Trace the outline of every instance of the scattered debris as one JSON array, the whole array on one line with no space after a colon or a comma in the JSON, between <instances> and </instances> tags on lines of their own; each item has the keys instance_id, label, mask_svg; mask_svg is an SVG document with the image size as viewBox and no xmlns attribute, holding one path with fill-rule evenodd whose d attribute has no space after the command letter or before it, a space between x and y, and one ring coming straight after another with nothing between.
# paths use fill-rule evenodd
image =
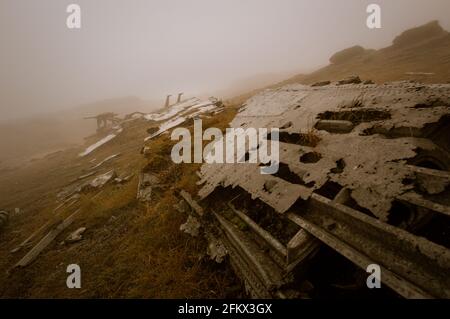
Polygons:
<instances>
[{"instance_id":1,"label":"scattered debris","mask_svg":"<svg viewBox=\"0 0 450 319\"><path fill-rule=\"evenodd\" d=\"M64 243L73 243L79 241L83 239L82 235L86 230L86 228L84 227L80 227L75 231L68 235L68 236L64 241Z\"/></svg>"},{"instance_id":2,"label":"scattered debris","mask_svg":"<svg viewBox=\"0 0 450 319\"><path fill-rule=\"evenodd\" d=\"M116 172L113 170L110 171L97 177L89 183L89 186L93 188L100 188L113 179L117 176Z\"/></svg>"},{"instance_id":3,"label":"scattered debris","mask_svg":"<svg viewBox=\"0 0 450 319\"><path fill-rule=\"evenodd\" d=\"M114 179L114 182L117 184L124 184L131 180L134 175L134 173L127 175L124 177L118 177Z\"/></svg>"},{"instance_id":4,"label":"scattered debris","mask_svg":"<svg viewBox=\"0 0 450 319\"><path fill-rule=\"evenodd\" d=\"M185 223L180 226L180 230L194 237L197 237L199 234L199 230L201 226L199 222L196 218L192 216L188 216L186 223Z\"/></svg>"},{"instance_id":5,"label":"scattered debris","mask_svg":"<svg viewBox=\"0 0 450 319\"><path fill-rule=\"evenodd\" d=\"M46 235L14 266L17 267L25 267L35 260L40 253L64 230L69 226L70 226L79 212L78 210L72 214L60 223L54 228Z\"/></svg>"},{"instance_id":6,"label":"scattered debris","mask_svg":"<svg viewBox=\"0 0 450 319\"><path fill-rule=\"evenodd\" d=\"M110 161L115 158L119 157L122 154L118 153L116 154L112 154L114 155L109 156L94 166L89 169L94 170L98 168L104 164Z\"/></svg>"},{"instance_id":7,"label":"scattered debris","mask_svg":"<svg viewBox=\"0 0 450 319\"><path fill-rule=\"evenodd\" d=\"M38 229L35 231L15 248L11 250L11 253L15 253L19 251L23 248L27 246L37 235L47 229L53 223L50 221L48 221Z\"/></svg>"},{"instance_id":8,"label":"scattered debris","mask_svg":"<svg viewBox=\"0 0 450 319\"><path fill-rule=\"evenodd\" d=\"M79 180L82 180L88 177L90 177L96 174L97 172L98 171L93 171L91 172L90 172L86 174L82 175L75 179L70 182L74 182Z\"/></svg>"},{"instance_id":9,"label":"scattered debris","mask_svg":"<svg viewBox=\"0 0 450 319\"><path fill-rule=\"evenodd\" d=\"M88 155L101 146L107 143L113 139L119 134L122 132L122 128L120 127L115 127L115 132L111 134L108 135L92 145L88 147L87 147L85 151L79 154L80 157L84 157L84 156Z\"/></svg>"},{"instance_id":10,"label":"scattered debris","mask_svg":"<svg viewBox=\"0 0 450 319\"><path fill-rule=\"evenodd\" d=\"M71 193L73 194L68 196L52 211L55 213L64 206L68 203L70 204L67 207L71 206L73 203L79 200L81 196L78 192L81 191L81 188L77 188L76 190ZM69 203L70 202L72 203Z\"/></svg>"},{"instance_id":11,"label":"scattered debris","mask_svg":"<svg viewBox=\"0 0 450 319\"><path fill-rule=\"evenodd\" d=\"M84 119L96 119L97 123L97 131L100 131L106 128L111 125L111 126L116 124L120 121L117 117L117 114L116 114L112 112L106 112L100 114L96 116L85 117Z\"/></svg>"},{"instance_id":12,"label":"scattered debris","mask_svg":"<svg viewBox=\"0 0 450 319\"><path fill-rule=\"evenodd\" d=\"M272 175L260 175L260 163L248 163L244 165L216 164L203 164L200 171L199 199L208 205L208 217L196 216L211 246L211 254L215 256L216 240L207 235L213 233L229 253L231 263L254 297L286 297L286 289L293 287L295 270L306 270L323 242L362 269L373 263L382 265L386 285L401 295L410 298L449 298L450 279L447 275L450 262L450 252L447 239L426 238L416 235L414 226L429 221L434 215L449 216L448 195L450 184L449 124L450 108L450 84L418 84L410 82L400 82L363 86L357 76L339 82L340 86L330 86L319 89L297 84L262 91L248 100L230 124L234 128L261 128L280 127L279 171ZM318 141L312 145L300 137L311 131L313 126ZM198 204L187 192L179 192L195 211ZM239 197L234 205L227 207L228 202ZM409 270L420 269L420 273Z\"/></svg>"},{"instance_id":13,"label":"scattered debris","mask_svg":"<svg viewBox=\"0 0 450 319\"><path fill-rule=\"evenodd\" d=\"M145 141L147 141L151 139L160 135L168 130L180 125L186 121L186 118L184 117L180 117L173 119L163 123L159 128L159 130L155 133L145 138Z\"/></svg>"},{"instance_id":14,"label":"scattered debris","mask_svg":"<svg viewBox=\"0 0 450 319\"><path fill-rule=\"evenodd\" d=\"M182 124L187 120L194 118L207 113L223 110L222 102L213 97L212 97L205 101L196 98L192 98L166 107L162 113L155 113L146 115L145 119L157 122L162 122L157 130L153 127L148 129L149 136L144 140L147 141L164 133L165 133L169 130Z\"/></svg>"}]
</instances>

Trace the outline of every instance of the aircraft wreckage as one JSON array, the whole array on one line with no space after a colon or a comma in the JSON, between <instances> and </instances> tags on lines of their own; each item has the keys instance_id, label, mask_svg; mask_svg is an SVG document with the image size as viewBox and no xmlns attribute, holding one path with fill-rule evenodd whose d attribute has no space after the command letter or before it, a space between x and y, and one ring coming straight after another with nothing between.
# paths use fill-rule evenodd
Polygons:
<instances>
[{"instance_id":1,"label":"aircraft wreckage","mask_svg":"<svg viewBox=\"0 0 450 319\"><path fill-rule=\"evenodd\" d=\"M208 240L210 254L217 260L228 254L231 265L242 280L251 296L262 298L288 298L298 296L299 286L312 267L319 267L314 262L320 248L327 246L365 271L370 264L380 265L382 283L405 298L450 298L450 256L448 232L428 236L425 230L435 218L444 218L438 223L449 225L450 203L450 85L428 85L410 82L398 82L379 85L357 81L347 81L334 83L325 82L314 86L292 85L263 91L246 102L229 126L238 128L280 128L279 169L275 175L260 174L260 165L248 163L203 164L199 173L201 188L196 202L186 191L180 194L192 207L191 222L197 229L201 223L202 232Z\"/></svg>"}]
</instances>

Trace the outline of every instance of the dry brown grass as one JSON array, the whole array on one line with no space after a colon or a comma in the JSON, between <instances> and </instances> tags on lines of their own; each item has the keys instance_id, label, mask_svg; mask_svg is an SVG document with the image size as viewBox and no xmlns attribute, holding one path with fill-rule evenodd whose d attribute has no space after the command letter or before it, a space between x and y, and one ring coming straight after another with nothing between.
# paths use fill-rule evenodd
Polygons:
<instances>
[{"instance_id":1,"label":"dry brown grass","mask_svg":"<svg viewBox=\"0 0 450 319\"><path fill-rule=\"evenodd\" d=\"M185 222L187 216L175 210L173 206L179 199L176 195L181 188L194 194L197 189L196 181L199 164L187 164L175 165L169 157L173 143L166 134L150 141L151 155L146 159L139 153L147 126L142 122L85 159L77 159L74 166L74 151L63 161L58 160L50 179L40 167L52 167L56 162L35 162L33 180L39 178L41 186L29 193L28 206L35 206L34 215L26 214L20 218L15 218L1 236L0 257L2 269L9 269L29 248L12 256L9 251L36 229L53 217L54 200L56 191L69 180L82 174L86 168L93 165L88 162L94 157L100 160L114 153L121 152L121 156L105 167L105 171L113 167L120 173L140 171L143 167L156 173L167 186L161 189L155 189L155 200L147 204L136 201L137 175L125 185L108 184L103 190L90 192L82 195L80 202L69 209L62 209L60 216L64 217L80 207L80 214L72 226L64 232L28 267L12 271L10 275L0 273L0 297L14 297L137 298L209 298L238 297L242 289L227 266L213 264L205 257L206 243L200 238L192 238L179 230L180 225ZM71 263L78 263L82 270L82 290L66 289L66 266ZM204 128L212 125L224 129L234 116L236 108L230 107L216 117L204 120ZM66 236L79 227L87 227L83 241L70 245L58 245ZM21 198L16 198L11 205L16 205ZM47 194L44 199L38 200L43 193ZM23 193L28 193L25 187Z\"/></svg>"}]
</instances>

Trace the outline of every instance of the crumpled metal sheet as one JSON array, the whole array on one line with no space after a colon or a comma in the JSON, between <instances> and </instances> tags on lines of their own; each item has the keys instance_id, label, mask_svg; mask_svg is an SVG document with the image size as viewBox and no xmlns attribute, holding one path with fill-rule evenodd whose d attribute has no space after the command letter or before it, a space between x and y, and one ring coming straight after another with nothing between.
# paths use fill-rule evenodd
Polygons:
<instances>
[{"instance_id":1,"label":"crumpled metal sheet","mask_svg":"<svg viewBox=\"0 0 450 319\"><path fill-rule=\"evenodd\" d=\"M258 198L280 213L286 212L299 198L308 199L312 192L320 188L328 181L333 181L350 190L353 198L360 206L368 209L380 219L385 220L394 198L411 189L412 185L402 182L407 178L416 178L405 166L406 161L415 157L419 149L433 150L436 146L428 140L414 137L429 124L437 123L445 116L450 116L450 84L428 85L406 82L396 82L382 85L367 84L333 85L319 87L312 87L297 84L266 90L248 100L232 122L230 127L255 128L280 128L280 134L315 134L320 140L315 147L280 142L280 162L288 165L290 171L301 178L303 183L295 184L277 176L261 175L258 164L204 164L200 170L202 187L199 192L200 198L205 198L219 186L241 187L251 194L253 198ZM338 114L350 111L362 114L355 122L353 130L346 134L337 134L314 129L322 113ZM310 152L318 152L321 157L318 161L309 163L300 162L299 157ZM398 136L386 136L379 133L389 134L392 130L405 129L412 135L403 133ZM374 110L386 115L384 119L371 119L369 113ZM345 163L345 167L338 169L338 161ZM266 186L268 181L271 187L269 191Z\"/></svg>"}]
</instances>

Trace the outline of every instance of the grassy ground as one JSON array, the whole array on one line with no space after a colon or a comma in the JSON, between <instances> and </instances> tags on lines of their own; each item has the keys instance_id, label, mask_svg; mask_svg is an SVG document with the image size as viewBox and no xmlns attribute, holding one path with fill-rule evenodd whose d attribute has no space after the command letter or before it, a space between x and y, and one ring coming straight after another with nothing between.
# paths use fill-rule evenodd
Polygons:
<instances>
[{"instance_id":1,"label":"grassy ground","mask_svg":"<svg viewBox=\"0 0 450 319\"><path fill-rule=\"evenodd\" d=\"M207 244L200 238L192 238L179 230L180 225L185 222L187 215L179 212L172 207L179 200L178 193L181 188L193 193L196 189L197 171L199 164L174 164L170 158L171 147L174 143L166 134L148 142L152 154L145 157L140 153L149 123L145 121L137 121L115 139L84 158L78 158L79 149L68 150L32 163L20 170L12 171L0 177L2 207L8 208L21 207L24 211L21 215L13 216L10 223L0 234L0 297L26 297L127 298L210 298L239 297L242 293L242 287L228 267L210 262L205 254ZM72 206L57 211L60 217L56 217L53 209L58 205L55 201L57 193L72 180L86 173L93 165L106 157L121 152L121 156L105 165L99 173L114 169L120 175L135 174L132 180L123 185L109 184L99 191L95 190L83 193L79 201ZM30 266L20 269L11 268L48 230L42 230L29 246L14 254L10 252L32 233L48 221L54 222L69 215L79 208L80 212L73 224L55 239ZM143 167L156 173L166 187L156 190L153 202L143 203L136 200L138 173ZM81 266L82 289L67 289L66 284L66 266L73 263ZM203 121L204 127L214 126L224 129L236 113L235 107L228 107L223 113ZM87 227L83 241L69 245L60 244L68 234L80 227ZM87 145L93 141L97 138L88 139Z\"/></svg>"}]
</instances>

